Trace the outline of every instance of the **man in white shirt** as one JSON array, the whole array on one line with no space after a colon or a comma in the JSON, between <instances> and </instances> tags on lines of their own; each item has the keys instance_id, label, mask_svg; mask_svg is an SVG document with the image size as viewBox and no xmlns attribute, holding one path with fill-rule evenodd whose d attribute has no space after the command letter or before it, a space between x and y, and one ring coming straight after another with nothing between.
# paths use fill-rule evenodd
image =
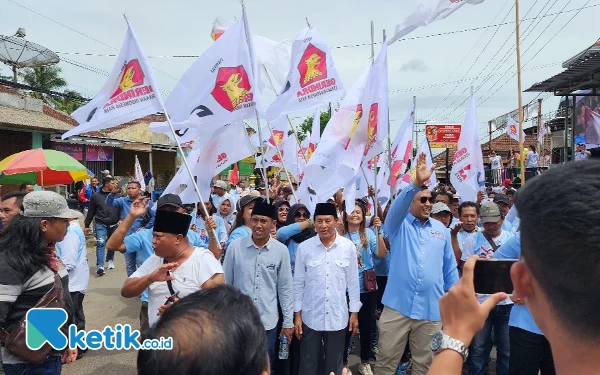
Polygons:
<instances>
[{"instance_id":1,"label":"man in white shirt","mask_svg":"<svg viewBox=\"0 0 600 375\"><path fill-rule=\"evenodd\" d=\"M340 374L343 366L343 355L347 330L355 334L358 327L358 312L361 306L358 279L358 271L357 252L355 246L350 240L336 234L336 228L338 220L335 205L328 203L318 203L315 209L314 222L318 235L301 243L297 248L294 279L294 325L298 339L302 339L300 353L300 374L318 374L319 360L321 352L321 342L324 342L325 361L324 374ZM347 301L346 290L349 298L349 307Z\"/></svg>"},{"instance_id":2,"label":"man in white shirt","mask_svg":"<svg viewBox=\"0 0 600 375\"><path fill-rule=\"evenodd\" d=\"M150 328L158 321L159 315L173 303L186 296L196 291L224 283L223 269L220 263L209 250L202 248L195 248L189 242L187 236L192 216L176 212L158 210L156 214L154 225L152 245L155 251L126 281L122 288L121 293L125 298L137 297L146 289L148 289L148 315Z\"/></svg>"},{"instance_id":3,"label":"man in white shirt","mask_svg":"<svg viewBox=\"0 0 600 375\"><path fill-rule=\"evenodd\" d=\"M491 155L489 159L493 176L493 184L500 184L501 180L501 176L502 160L500 156L496 155L496 151L491 151Z\"/></svg>"}]
</instances>

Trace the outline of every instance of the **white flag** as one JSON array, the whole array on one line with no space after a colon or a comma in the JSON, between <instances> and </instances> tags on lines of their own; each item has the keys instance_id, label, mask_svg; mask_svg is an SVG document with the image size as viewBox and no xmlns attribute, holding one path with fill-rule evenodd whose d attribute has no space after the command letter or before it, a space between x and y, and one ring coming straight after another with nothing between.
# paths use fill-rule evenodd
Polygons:
<instances>
[{"instance_id":1,"label":"white flag","mask_svg":"<svg viewBox=\"0 0 600 375\"><path fill-rule=\"evenodd\" d=\"M538 142L542 144L543 146L544 137L549 134L551 133L551 131L549 127L544 122L541 126L540 131L538 135Z\"/></svg>"},{"instance_id":2,"label":"white flag","mask_svg":"<svg viewBox=\"0 0 600 375\"><path fill-rule=\"evenodd\" d=\"M335 67L329 48L316 29L311 27L304 29L296 35L292 48L291 67L287 77L287 81L280 94L267 110L266 116L267 120L272 120L280 116L298 111L310 109L337 99L344 96L344 87Z\"/></svg>"},{"instance_id":3,"label":"white flag","mask_svg":"<svg viewBox=\"0 0 600 375\"><path fill-rule=\"evenodd\" d=\"M263 112L259 93L256 89L256 61L252 61L252 54L247 44L243 16L238 21L211 45L192 65L181 78L166 102L166 108L173 122L174 127L182 133L186 132L186 128L191 128L197 132L198 141L204 143L209 142L216 131L224 125L255 117L256 111ZM151 124L150 129L155 132L170 133L167 122Z\"/></svg>"},{"instance_id":4,"label":"white flag","mask_svg":"<svg viewBox=\"0 0 600 375\"><path fill-rule=\"evenodd\" d=\"M182 164L161 195L172 194L180 195L183 203L188 204L197 203L198 197L195 192L191 178L184 164ZM197 161L202 144L196 142L193 148L188 155L186 159L188 164L193 167ZM182 197L182 193L187 190L187 194Z\"/></svg>"},{"instance_id":5,"label":"white flag","mask_svg":"<svg viewBox=\"0 0 600 375\"><path fill-rule=\"evenodd\" d=\"M362 101L364 106L369 105L369 114L367 120L367 140L364 153L364 160L371 159L384 151L384 142L388 136L388 119L389 115L388 106L388 69L387 44L384 43L371 71L369 81L365 93L366 99Z\"/></svg>"},{"instance_id":6,"label":"white flag","mask_svg":"<svg viewBox=\"0 0 600 375\"><path fill-rule=\"evenodd\" d=\"M485 190L485 179L481 146L479 138L478 121L477 117L475 97L472 95L464 123L461 128L461 132L454 157L450 178L452 184L463 201L471 201L476 202L477 198L477 192Z\"/></svg>"},{"instance_id":7,"label":"white flag","mask_svg":"<svg viewBox=\"0 0 600 375\"><path fill-rule=\"evenodd\" d=\"M391 167L388 166L388 171L385 176L387 178L378 186L385 186L385 190L389 190L388 197L401 191L401 183L405 180L405 182L410 183L410 181L405 173L409 162L412 156L412 141L414 121L414 105L411 103L411 107L397 133L391 147Z\"/></svg>"},{"instance_id":8,"label":"white flag","mask_svg":"<svg viewBox=\"0 0 600 375\"><path fill-rule=\"evenodd\" d=\"M144 177L140 163L138 158L136 154L135 159L134 172L134 176L135 180L139 182L141 187L141 190L145 192L146 188Z\"/></svg>"},{"instance_id":9,"label":"white flag","mask_svg":"<svg viewBox=\"0 0 600 375\"><path fill-rule=\"evenodd\" d=\"M342 164L347 151L352 143L352 139L358 134L358 127L363 114L363 108L360 103L366 83L372 64L372 59L369 59L365 68L357 81L343 101L339 110L333 114L324 131L318 146L315 150L304 171L304 184L312 185L310 189L305 190L312 194L318 192L319 197L327 199L354 176L355 171ZM362 156L365 142L358 153ZM307 196L302 203L307 202ZM366 129L364 138L366 139Z\"/></svg>"},{"instance_id":10,"label":"white flag","mask_svg":"<svg viewBox=\"0 0 600 375\"><path fill-rule=\"evenodd\" d=\"M509 115L507 115L507 117L506 134L510 136L509 137L518 142L519 142L519 135L518 131L519 127L518 123ZM525 140L525 134L523 130L522 132L523 140Z\"/></svg>"},{"instance_id":11,"label":"white flag","mask_svg":"<svg viewBox=\"0 0 600 375\"><path fill-rule=\"evenodd\" d=\"M422 142L417 153L412 162L410 171L407 173L408 177L404 178L400 184L400 189L402 189L408 185L416 176L416 167L419 155L424 152L426 156L426 165L429 170L433 165L433 161L432 154L428 139L425 137ZM438 182L435 171L430 178L423 184L431 190L432 190L437 186Z\"/></svg>"},{"instance_id":12,"label":"white flag","mask_svg":"<svg viewBox=\"0 0 600 375\"><path fill-rule=\"evenodd\" d=\"M249 156L253 155L254 151L252 146L249 141L245 132L245 125L241 122L226 125L224 131L214 138L207 144L202 147L197 160L193 163L194 167L193 173L197 178L198 186L203 197L207 197L210 192L212 178L229 166ZM226 36L224 36L218 39L220 40Z\"/></svg>"},{"instance_id":13,"label":"white flag","mask_svg":"<svg viewBox=\"0 0 600 375\"><path fill-rule=\"evenodd\" d=\"M116 63L108 79L102 88L90 102L76 110L71 116L80 124L62 135L62 139L90 131L104 129L117 126L163 110L163 103L154 76L152 69L137 39L134 31L126 17L128 29Z\"/></svg>"},{"instance_id":14,"label":"white flag","mask_svg":"<svg viewBox=\"0 0 600 375\"><path fill-rule=\"evenodd\" d=\"M425 26L435 21L444 19L467 3L473 5L482 3L485 0L421 0L420 4L417 7L409 16L398 25L396 27L394 36L389 40L388 44L391 44L418 28Z\"/></svg>"}]
</instances>

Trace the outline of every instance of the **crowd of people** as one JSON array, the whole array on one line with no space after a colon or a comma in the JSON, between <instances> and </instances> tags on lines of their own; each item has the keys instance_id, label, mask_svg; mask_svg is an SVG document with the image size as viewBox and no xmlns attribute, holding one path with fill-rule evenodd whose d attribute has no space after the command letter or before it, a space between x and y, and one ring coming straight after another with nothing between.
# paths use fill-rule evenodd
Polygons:
<instances>
[{"instance_id":1,"label":"crowd of people","mask_svg":"<svg viewBox=\"0 0 600 375\"><path fill-rule=\"evenodd\" d=\"M114 252L124 253L127 277L120 294L125 298L140 298L140 339L174 337L173 351L141 350L138 354L138 374L219 374L351 374L347 360L357 342L361 375L428 374L487 374L493 345L496 349L496 375L592 374L597 329L595 288L600 284L595 267L598 262L597 216L600 209L592 197L599 193L600 164L594 160L565 164L541 174L516 191L509 179L478 193L476 201L463 201L452 186L441 184L431 190L424 186L432 173L423 154L418 158L413 182L373 213L374 188L365 197L346 203L342 190L312 211L292 198L297 185L286 185L275 179L266 187L228 186L223 180L214 181L211 197L190 208L175 194L164 194L155 203L143 194L137 181L129 180L123 193L109 174L91 183L84 218L77 204L49 191L34 191L33 184L24 184L19 192L5 193L0 204L0 314L3 371L7 374L59 374L62 364L72 363L86 354L76 350L48 350L42 363L32 361L17 333L27 311L53 292L69 316L68 322L85 331L84 300L90 277L85 238L93 231L96 238L96 278L114 268ZM479 258L520 259L511 270L514 294L476 295L473 285L473 266Z\"/></svg>"}]
</instances>

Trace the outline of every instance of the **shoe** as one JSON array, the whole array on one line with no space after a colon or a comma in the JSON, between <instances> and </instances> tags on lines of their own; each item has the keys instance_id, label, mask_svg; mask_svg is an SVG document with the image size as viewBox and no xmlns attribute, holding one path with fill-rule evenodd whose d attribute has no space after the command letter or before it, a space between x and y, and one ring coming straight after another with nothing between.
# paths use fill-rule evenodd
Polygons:
<instances>
[{"instance_id":1,"label":"shoe","mask_svg":"<svg viewBox=\"0 0 600 375\"><path fill-rule=\"evenodd\" d=\"M364 375L373 375L373 373L371 367L369 363L361 363L358 368L358 370L359 374Z\"/></svg>"},{"instance_id":2,"label":"shoe","mask_svg":"<svg viewBox=\"0 0 600 375\"><path fill-rule=\"evenodd\" d=\"M109 260L108 263L107 269L111 270L114 269L115 269L114 261L113 260Z\"/></svg>"},{"instance_id":3,"label":"shoe","mask_svg":"<svg viewBox=\"0 0 600 375\"><path fill-rule=\"evenodd\" d=\"M105 273L104 268L100 267L99 267L96 272L97 276L103 276Z\"/></svg>"}]
</instances>

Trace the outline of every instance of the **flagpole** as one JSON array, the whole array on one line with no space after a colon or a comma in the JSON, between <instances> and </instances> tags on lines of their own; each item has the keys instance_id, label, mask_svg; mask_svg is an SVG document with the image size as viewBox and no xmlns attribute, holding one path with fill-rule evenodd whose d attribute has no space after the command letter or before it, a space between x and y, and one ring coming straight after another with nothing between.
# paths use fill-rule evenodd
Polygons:
<instances>
[{"instance_id":1,"label":"flagpole","mask_svg":"<svg viewBox=\"0 0 600 375\"><path fill-rule=\"evenodd\" d=\"M286 117L295 137L300 150L302 150L302 146L297 134L294 126L288 114ZM265 72L266 76L269 81L270 85L274 88L273 83L268 71L264 65L265 64L261 64ZM306 156L303 151L302 154L305 161L306 162L308 162ZM275 95L279 96L277 93Z\"/></svg>"},{"instance_id":2,"label":"flagpole","mask_svg":"<svg viewBox=\"0 0 600 375\"><path fill-rule=\"evenodd\" d=\"M290 182L291 185L291 179L287 169L285 165L285 162L282 154L276 139L272 128L269 122L267 122L269 129L274 140L275 146L285 173L289 182ZM294 197L295 200L297 201L295 193L293 189L292 188L292 193ZM262 157L263 161L263 166L264 164L264 154Z\"/></svg>"},{"instance_id":3,"label":"flagpole","mask_svg":"<svg viewBox=\"0 0 600 375\"><path fill-rule=\"evenodd\" d=\"M378 198L377 173L378 165L377 161L378 155L373 158L373 162L374 184L373 183L374 191L374 195L373 199L374 203L374 216L377 217L378 211ZM375 48L374 50L375 39L374 41L375 35L374 23L375 22L371 21L371 56L372 64L374 64L375 58ZM379 251L379 227L374 227L377 240L376 243L376 253L380 252ZM374 135L377 136L377 134Z\"/></svg>"},{"instance_id":4,"label":"flagpole","mask_svg":"<svg viewBox=\"0 0 600 375\"><path fill-rule=\"evenodd\" d=\"M179 138L176 133L173 126L169 115L165 105L160 95L157 95L164 113L171 132L174 140L177 146L178 151L182 156L183 162L185 166L203 209L206 218L210 216L210 215L204 203L204 200L201 194L191 169L187 162L187 158L182 148L180 143ZM212 234L215 238L218 250L222 251L223 250L221 246L215 229L211 228ZM126 22L129 28L131 27L129 20L126 14L123 14Z\"/></svg>"},{"instance_id":5,"label":"flagpole","mask_svg":"<svg viewBox=\"0 0 600 375\"><path fill-rule=\"evenodd\" d=\"M516 43L517 65L517 82L518 88L519 124L519 142L521 165L521 186L525 185L525 168L524 161L525 157L524 152L523 125L522 91L521 74L521 67L520 44L520 30L519 7L519 1L515 0L516 31Z\"/></svg>"},{"instance_id":6,"label":"flagpole","mask_svg":"<svg viewBox=\"0 0 600 375\"><path fill-rule=\"evenodd\" d=\"M253 73L257 73L257 70L255 66L254 56L252 47L250 41L251 36L249 32L245 2L244 0L241 0L241 3L243 15L243 19L246 37L246 41L249 49L251 60L252 69ZM265 180L264 182L266 191L266 199L267 203L270 203L269 190L269 185L267 177L267 172L264 157L264 153L262 153L262 167L263 173ZM262 149L263 141L260 121L260 117L257 108L255 107L256 118L259 136L259 141Z\"/></svg>"}]
</instances>

